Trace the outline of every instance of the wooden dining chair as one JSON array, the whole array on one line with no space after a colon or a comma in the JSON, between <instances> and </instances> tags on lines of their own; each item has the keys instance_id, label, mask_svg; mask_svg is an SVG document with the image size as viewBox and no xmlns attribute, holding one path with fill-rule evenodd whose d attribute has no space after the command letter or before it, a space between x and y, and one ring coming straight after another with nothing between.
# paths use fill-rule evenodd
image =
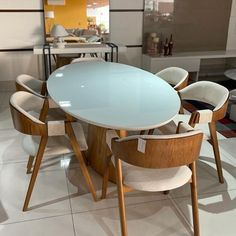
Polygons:
<instances>
[{"instance_id":1,"label":"wooden dining chair","mask_svg":"<svg viewBox=\"0 0 236 236\"><path fill-rule=\"evenodd\" d=\"M36 78L30 75L24 74L20 74L22 75L17 76L15 83L17 92L18 91L25 91L48 100L49 104L48 117L47 115L48 120L53 120L62 119L65 117L65 113L59 107L47 94L47 92L46 81L43 81Z\"/></svg>"},{"instance_id":2,"label":"wooden dining chair","mask_svg":"<svg viewBox=\"0 0 236 236\"><path fill-rule=\"evenodd\" d=\"M212 108L200 110L197 110L191 113L179 114L168 124L158 129L163 133L172 133L176 128L177 124L181 121L187 123L193 127L200 129L204 132L204 139L209 141L212 145L214 153L217 170L220 183L224 183L223 173L222 168L219 148L216 129L216 122L221 119L225 117L227 109L229 97L229 91L224 87L216 83L208 81L200 81L192 84L183 89L179 90L179 94L182 101L186 100L190 100L204 103L211 106ZM185 112L182 106L181 113ZM154 131L152 130L148 133L150 134Z\"/></svg>"},{"instance_id":3,"label":"wooden dining chair","mask_svg":"<svg viewBox=\"0 0 236 236\"><path fill-rule=\"evenodd\" d=\"M177 67L169 67L165 69L164 69L157 73L156 72L156 76L157 76L164 80L173 86L176 91L178 91L183 88L187 86L188 82L189 75L188 71L185 70L181 68Z\"/></svg>"},{"instance_id":4,"label":"wooden dining chair","mask_svg":"<svg viewBox=\"0 0 236 236\"><path fill-rule=\"evenodd\" d=\"M65 121L51 121L45 122L48 108L49 106L48 101L36 95L23 91L18 91L11 96L10 101L10 108L15 129L24 134L22 140L22 146L25 152L30 156L27 165L27 171L29 174L33 164L33 169L24 204L23 211L27 210L42 159L44 155L59 155L74 152L78 160L87 185L95 201L96 201L96 193L89 173L84 161L83 154L87 149L87 145L82 126L76 122L71 122L69 118ZM30 111L41 109L40 117L34 117Z\"/></svg>"},{"instance_id":5,"label":"wooden dining chair","mask_svg":"<svg viewBox=\"0 0 236 236\"><path fill-rule=\"evenodd\" d=\"M81 58L76 58L71 61L71 64L82 62L97 61L104 62L106 61L102 58L98 57L79 57Z\"/></svg>"},{"instance_id":6,"label":"wooden dining chair","mask_svg":"<svg viewBox=\"0 0 236 236\"><path fill-rule=\"evenodd\" d=\"M16 81L15 86L16 84L16 90L19 91L26 91L41 97L44 97L46 92L46 82L36 78L30 75L26 74L20 74L20 75L16 77Z\"/></svg>"},{"instance_id":7,"label":"wooden dining chair","mask_svg":"<svg viewBox=\"0 0 236 236\"><path fill-rule=\"evenodd\" d=\"M107 136L113 137L108 143L114 156L117 182L119 206L121 227L122 236L128 236L127 229L124 197L124 185L137 190L153 192L166 191L180 187L190 182L191 188L192 207L193 215L194 235L199 236L200 234L199 226L198 207L196 172L196 167L195 162L198 158L201 146L203 135L202 131L196 130L192 130L192 127L185 125L180 129L182 133L170 135L141 135L129 136L125 138L118 138L114 130L107 131ZM107 183L108 179L107 176L108 168L106 168L103 183L102 198L106 198Z\"/></svg>"}]
</instances>

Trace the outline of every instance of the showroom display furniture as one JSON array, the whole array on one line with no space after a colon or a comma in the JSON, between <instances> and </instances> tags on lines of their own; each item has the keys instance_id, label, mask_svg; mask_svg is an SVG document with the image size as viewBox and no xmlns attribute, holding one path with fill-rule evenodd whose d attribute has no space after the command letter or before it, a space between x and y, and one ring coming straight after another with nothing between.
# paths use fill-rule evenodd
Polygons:
<instances>
[{"instance_id":1,"label":"showroom display furniture","mask_svg":"<svg viewBox=\"0 0 236 236\"><path fill-rule=\"evenodd\" d=\"M176 91L177 91L187 86L188 82L189 75L188 71L185 70L181 68L177 67L169 67L167 68L162 70L155 74L159 77L167 82L173 86Z\"/></svg>"},{"instance_id":2,"label":"showroom display furniture","mask_svg":"<svg viewBox=\"0 0 236 236\"><path fill-rule=\"evenodd\" d=\"M83 131L83 130L80 124L76 122L71 122L68 117L68 121L51 121L45 122L48 108L48 100L39 97L24 91L18 91L11 96L10 103L10 108L15 129L24 134L23 141L22 139L23 148L30 157L27 165L27 169L31 169L34 157L35 161L23 208L23 212L27 210L42 159L44 155L59 155L74 152L80 164L80 166L88 187L95 201L96 201L96 193L87 168L84 161L82 152L87 151L87 145ZM36 110L41 109L41 113L39 118L34 117L30 112Z\"/></svg>"},{"instance_id":3,"label":"showroom display furniture","mask_svg":"<svg viewBox=\"0 0 236 236\"><path fill-rule=\"evenodd\" d=\"M49 103L49 107L47 119L50 120L54 120L61 119L61 120L65 118L65 114L59 107L51 98L47 96L47 93L46 82L38 79L30 75L24 74L20 74L22 75L17 76L16 81L16 90L19 91L26 91L31 93L37 96L41 97L45 99L48 99ZM36 115L39 117L39 114Z\"/></svg>"},{"instance_id":4,"label":"showroom display furniture","mask_svg":"<svg viewBox=\"0 0 236 236\"><path fill-rule=\"evenodd\" d=\"M88 160L91 165L98 173L103 174L106 163L106 157L109 152L105 142L106 130L109 128L119 130L122 136L126 135L128 131L137 131L155 128L162 126L170 122L178 112L180 108L180 100L176 91L167 83L153 74L135 67L123 64L109 62L103 63L96 61L85 62L70 64L58 69L51 74L47 82L48 93L57 104L67 113L80 120L84 121L89 124L88 131ZM114 181L115 177L114 168L111 166L111 177Z\"/></svg>"},{"instance_id":5,"label":"showroom display furniture","mask_svg":"<svg viewBox=\"0 0 236 236\"><path fill-rule=\"evenodd\" d=\"M168 135L140 135L130 136L123 138L117 138L116 132L112 130L107 131L108 146L110 147L115 160L119 206L121 227L121 236L128 236L127 230L124 194L124 185L136 190L153 192L166 191L180 187L190 182L191 188L192 207L193 217L194 235L199 236L200 234L199 226L198 207L197 185L196 174L196 166L195 161L198 159L202 141L203 135L202 131L198 130L192 130L192 128L185 125L186 129L181 129L184 133ZM102 198L106 197L107 180L108 181L106 170L104 177Z\"/></svg>"},{"instance_id":6,"label":"showroom display furniture","mask_svg":"<svg viewBox=\"0 0 236 236\"><path fill-rule=\"evenodd\" d=\"M16 90L19 91L26 91L31 93L37 96L44 97L46 93L46 82L38 79L30 75L24 74L20 74L22 75L17 76L16 81Z\"/></svg>"},{"instance_id":7,"label":"showroom display furniture","mask_svg":"<svg viewBox=\"0 0 236 236\"><path fill-rule=\"evenodd\" d=\"M179 91L180 96L182 101L187 100L192 100L205 103L210 105L214 108L211 109L197 110L189 114L178 114L174 119L174 120L165 126L158 129L165 133L171 130L175 129L179 121L184 121L182 122L189 123L193 127L199 128L204 131L204 139L208 140L212 144L217 168L218 175L220 183L224 183L224 181L221 162L218 142L216 128L216 121L217 121L225 117L227 109L229 97L229 91L224 87L220 85L213 82L205 81L201 81L194 83Z\"/></svg>"},{"instance_id":8,"label":"showroom display furniture","mask_svg":"<svg viewBox=\"0 0 236 236\"><path fill-rule=\"evenodd\" d=\"M142 68L152 73L156 73L156 72L172 66L177 67L183 68L189 72L196 72L196 81L198 80L201 62L203 60L210 59L231 58L235 58L236 56L236 50L219 50L215 51L210 51L188 52L177 52L173 53L173 56L163 56L153 55L143 54L142 59Z\"/></svg>"},{"instance_id":9,"label":"showroom display furniture","mask_svg":"<svg viewBox=\"0 0 236 236\"><path fill-rule=\"evenodd\" d=\"M230 119L236 122L236 89L234 89L230 91L230 100L231 104L230 109ZM224 75L229 78L236 81L236 69L230 69L225 71Z\"/></svg>"}]
</instances>

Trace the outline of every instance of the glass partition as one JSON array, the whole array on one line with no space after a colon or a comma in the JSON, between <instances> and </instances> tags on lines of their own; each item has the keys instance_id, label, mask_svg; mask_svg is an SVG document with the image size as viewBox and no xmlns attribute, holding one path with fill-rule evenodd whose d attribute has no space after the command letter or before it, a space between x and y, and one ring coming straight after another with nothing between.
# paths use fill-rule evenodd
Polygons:
<instances>
[{"instance_id":1,"label":"glass partition","mask_svg":"<svg viewBox=\"0 0 236 236\"><path fill-rule=\"evenodd\" d=\"M177 52L206 51L225 50L226 48L228 29L232 0L152 0L145 0L144 22L143 49L144 53L153 54L165 54L165 49L171 42L171 53L169 49L168 53L172 54L172 51Z\"/></svg>"},{"instance_id":2,"label":"glass partition","mask_svg":"<svg viewBox=\"0 0 236 236\"><path fill-rule=\"evenodd\" d=\"M85 43L87 42L92 43L96 43L108 40L109 38L109 0L44 0L45 25L46 39L47 42L52 42L56 36L61 37L67 42L74 43ZM62 27L66 30L67 31L62 31ZM57 25L60 25L60 28L58 29Z\"/></svg>"}]
</instances>

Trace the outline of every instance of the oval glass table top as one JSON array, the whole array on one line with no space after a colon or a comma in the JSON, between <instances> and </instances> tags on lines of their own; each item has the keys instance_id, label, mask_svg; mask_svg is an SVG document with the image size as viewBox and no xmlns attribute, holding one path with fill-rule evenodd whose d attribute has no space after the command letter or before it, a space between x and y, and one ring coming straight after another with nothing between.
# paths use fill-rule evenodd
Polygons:
<instances>
[{"instance_id":1,"label":"oval glass table top","mask_svg":"<svg viewBox=\"0 0 236 236\"><path fill-rule=\"evenodd\" d=\"M121 130L142 130L151 129L168 123L178 113L180 106L180 100L176 91L166 82L154 75L141 69L123 64L107 62L94 62L81 62L72 64L59 68L51 74L47 82L47 88L50 96L64 111L79 119L98 126Z\"/></svg>"}]
</instances>

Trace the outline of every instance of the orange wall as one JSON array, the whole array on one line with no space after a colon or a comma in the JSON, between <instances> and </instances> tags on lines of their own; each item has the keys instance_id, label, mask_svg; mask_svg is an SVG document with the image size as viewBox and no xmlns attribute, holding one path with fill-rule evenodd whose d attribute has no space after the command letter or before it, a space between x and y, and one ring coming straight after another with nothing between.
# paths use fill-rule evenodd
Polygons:
<instances>
[{"instance_id":1,"label":"orange wall","mask_svg":"<svg viewBox=\"0 0 236 236\"><path fill-rule=\"evenodd\" d=\"M65 0L66 5L62 6L57 6L47 5L47 3L45 3L44 7L45 11L54 11L54 19L46 19L46 32L48 33L49 29L48 28L53 26L53 24L60 24L64 26L66 28L87 28L87 5L86 7L87 0Z\"/></svg>"}]
</instances>

